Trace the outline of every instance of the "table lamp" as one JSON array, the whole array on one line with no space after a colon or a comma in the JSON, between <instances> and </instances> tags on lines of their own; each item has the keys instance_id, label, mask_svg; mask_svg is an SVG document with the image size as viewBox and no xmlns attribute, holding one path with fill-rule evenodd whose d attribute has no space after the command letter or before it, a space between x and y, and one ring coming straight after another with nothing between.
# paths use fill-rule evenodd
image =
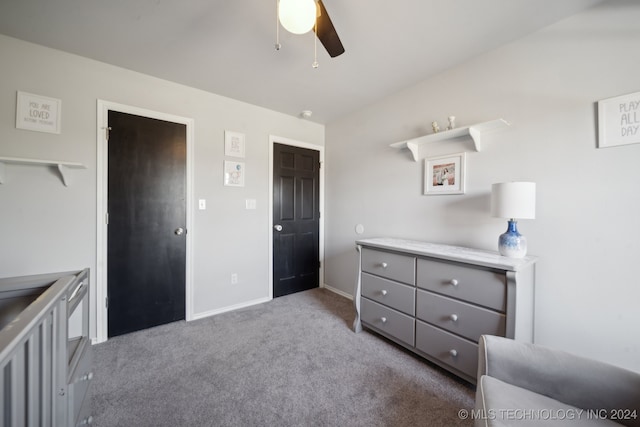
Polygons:
<instances>
[{"instance_id":1,"label":"table lamp","mask_svg":"<svg viewBox=\"0 0 640 427\"><path fill-rule=\"evenodd\" d=\"M507 231L499 236L498 247L499 253L504 256L512 258L522 258L526 255L527 249L527 241L525 237L518 232L516 219L535 219L536 184L532 182L508 182L492 184L491 211L492 217L509 218Z\"/></svg>"}]
</instances>

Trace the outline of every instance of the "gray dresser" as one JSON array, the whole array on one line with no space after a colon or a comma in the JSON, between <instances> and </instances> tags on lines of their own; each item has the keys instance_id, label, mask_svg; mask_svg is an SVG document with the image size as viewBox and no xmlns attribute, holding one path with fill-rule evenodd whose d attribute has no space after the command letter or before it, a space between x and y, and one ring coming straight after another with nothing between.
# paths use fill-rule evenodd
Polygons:
<instances>
[{"instance_id":1,"label":"gray dresser","mask_svg":"<svg viewBox=\"0 0 640 427\"><path fill-rule=\"evenodd\" d=\"M535 257L520 259L505 258L494 252L414 241L388 238L357 240L357 248L360 253L360 266L354 301L357 313L353 331L359 332L363 326L396 342L472 383L476 382L478 341L480 335L487 334L502 336L533 343L534 289Z\"/></svg>"}]
</instances>

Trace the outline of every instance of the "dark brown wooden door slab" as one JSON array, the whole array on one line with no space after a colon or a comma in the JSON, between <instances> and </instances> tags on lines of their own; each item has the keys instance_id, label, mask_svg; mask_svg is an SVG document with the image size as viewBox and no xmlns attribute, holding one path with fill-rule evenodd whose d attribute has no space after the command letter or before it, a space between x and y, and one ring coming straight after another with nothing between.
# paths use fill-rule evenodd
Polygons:
<instances>
[{"instance_id":1,"label":"dark brown wooden door slab","mask_svg":"<svg viewBox=\"0 0 640 427\"><path fill-rule=\"evenodd\" d=\"M108 171L108 254L107 279L108 301L108 337L114 336L167 323L185 318L186 214L186 125L178 124L109 110Z\"/></svg>"},{"instance_id":2,"label":"dark brown wooden door slab","mask_svg":"<svg viewBox=\"0 0 640 427\"><path fill-rule=\"evenodd\" d=\"M274 143L273 210L273 296L277 297L317 287L319 286L319 172L320 164L318 151Z\"/></svg>"}]
</instances>

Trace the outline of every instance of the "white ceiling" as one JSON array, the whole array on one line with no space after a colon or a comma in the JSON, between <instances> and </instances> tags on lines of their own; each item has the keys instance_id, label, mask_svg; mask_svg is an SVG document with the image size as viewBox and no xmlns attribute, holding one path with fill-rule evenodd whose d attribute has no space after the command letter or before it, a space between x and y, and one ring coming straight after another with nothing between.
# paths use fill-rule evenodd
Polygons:
<instances>
[{"instance_id":1,"label":"white ceiling","mask_svg":"<svg viewBox=\"0 0 640 427\"><path fill-rule=\"evenodd\" d=\"M276 0L0 0L0 33L137 71L296 116L303 110L313 110L312 121L326 123L430 77L468 59L516 39L600 2L593 0L323 0L346 50L344 55L331 59L318 41L319 68L312 69L314 41L313 33L297 36L280 29L281 51L274 50L276 35Z\"/></svg>"}]
</instances>

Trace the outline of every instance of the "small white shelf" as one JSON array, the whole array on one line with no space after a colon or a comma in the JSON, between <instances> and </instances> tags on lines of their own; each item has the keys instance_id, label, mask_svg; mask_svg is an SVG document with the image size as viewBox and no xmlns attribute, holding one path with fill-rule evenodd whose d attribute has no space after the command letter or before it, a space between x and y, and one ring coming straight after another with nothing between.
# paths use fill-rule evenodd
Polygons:
<instances>
[{"instance_id":1,"label":"small white shelf","mask_svg":"<svg viewBox=\"0 0 640 427\"><path fill-rule=\"evenodd\" d=\"M52 160L21 158L5 157L0 157L0 184L5 183L6 169L6 164L30 165L50 167L56 167L65 186L69 186L71 179L71 170L76 169L88 169L85 165L80 163Z\"/></svg>"},{"instance_id":2,"label":"small white shelf","mask_svg":"<svg viewBox=\"0 0 640 427\"><path fill-rule=\"evenodd\" d=\"M447 130L392 144L390 146L399 149L408 148L411 152L415 161L418 161L426 156L425 150L427 144L463 137L470 137L473 141L474 151L481 151L482 145L482 135L511 126L505 119L497 119L474 125Z\"/></svg>"}]
</instances>

